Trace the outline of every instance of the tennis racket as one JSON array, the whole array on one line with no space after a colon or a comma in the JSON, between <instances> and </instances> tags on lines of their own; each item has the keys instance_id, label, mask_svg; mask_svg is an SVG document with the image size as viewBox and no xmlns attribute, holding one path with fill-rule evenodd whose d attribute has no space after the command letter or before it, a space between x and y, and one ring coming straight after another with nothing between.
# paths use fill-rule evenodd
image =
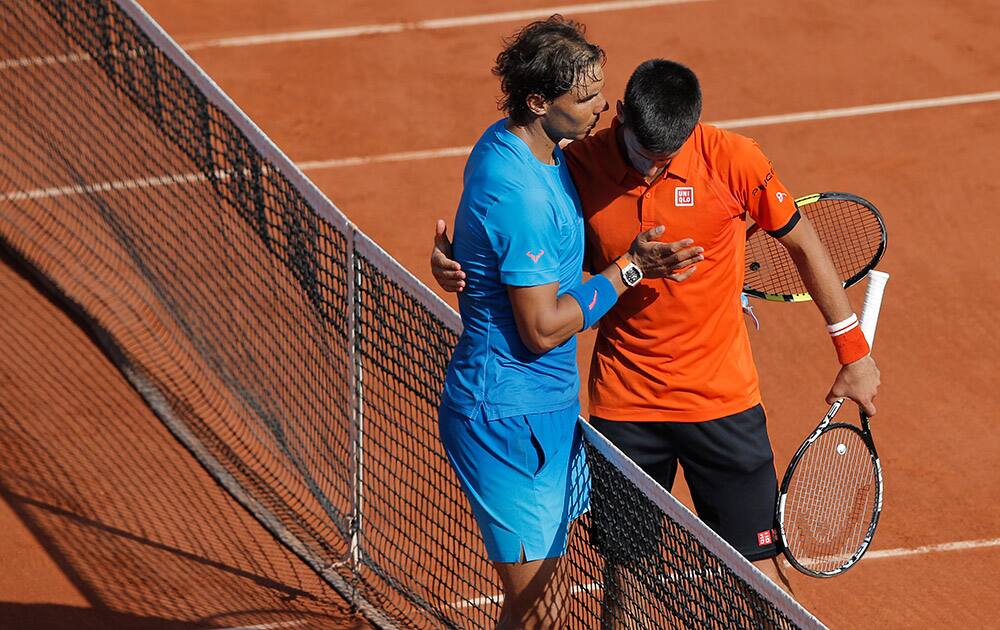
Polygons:
<instances>
[{"instance_id":1,"label":"tennis racket","mask_svg":"<svg viewBox=\"0 0 1000 630\"><path fill-rule=\"evenodd\" d=\"M878 264L886 248L887 234L882 216L874 205L861 197L846 193L826 192L799 198L795 202L799 210L809 221L828 250L845 288L857 283ZM748 229L746 243L744 293L754 297L775 301L793 302L806 301L811 298L790 256L782 245L755 224Z\"/></svg>"},{"instance_id":2,"label":"tennis racket","mask_svg":"<svg viewBox=\"0 0 1000 630\"><path fill-rule=\"evenodd\" d=\"M881 464L871 435L868 416L861 411L860 428L847 422L832 422L845 400L835 401L820 423L795 453L782 480L777 505L778 529L785 557L799 571L814 577L831 577L842 573L858 562L868 548L877 526L882 508L883 486ZM889 274L871 270L862 310L861 329L872 345L883 292Z\"/></svg>"}]
</instances>

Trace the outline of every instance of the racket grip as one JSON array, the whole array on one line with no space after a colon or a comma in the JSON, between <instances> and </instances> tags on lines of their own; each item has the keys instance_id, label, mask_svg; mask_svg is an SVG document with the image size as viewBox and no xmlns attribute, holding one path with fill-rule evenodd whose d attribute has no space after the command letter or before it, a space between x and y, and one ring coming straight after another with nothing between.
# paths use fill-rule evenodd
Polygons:
<instances>
[{"instance_id":1,"label":"racket grip","mask_svg":"<svg viewBox=\"0 0 1000 630\"><path fill-rule=\"evenodd\" d=\"M873 347L874 337L885 287L890 274L872 269L867 275L867 286L860 318L860 327L870 347Z\"/></svg>"}]
</instances>

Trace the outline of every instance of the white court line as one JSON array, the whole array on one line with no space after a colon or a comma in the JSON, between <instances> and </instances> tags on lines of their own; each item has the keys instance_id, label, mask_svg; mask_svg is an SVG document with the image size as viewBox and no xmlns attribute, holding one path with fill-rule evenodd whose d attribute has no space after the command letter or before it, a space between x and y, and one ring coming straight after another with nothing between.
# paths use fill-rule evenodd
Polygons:
<instances>
[{"instance_id":1,"label":"white court line","mask_svg":"<svg viewBox=\"0 0 1000 630\"><path fill-rule=\"evenodd\" d=\"M0 71L29 67L39 67L59 64L66 65L91 61L93 57L82 51L78 52L44 56L37 56L0 60ZM125 56L134 60L146 50L136 48L121 51L113 49L107 51L110 56L115 57Z\"/></svg>"},{"instance_id":2,"label":"white court line","mask_svg":"<svg viewBox=\"0 0 1000 630\"><path fill-rule=\"evenodd\" d=\"M969 104L1000 100L1000 91L946 97L903 101L873 105L821 110L752 118L727 120L707 123L723 128L732 129L747 127L768 126L798 122L867 115L890 112ZM347 167L386 162L393 162L467 156L471 151L471 145L438 149L404 152L298 163L299 168L304 171Z\"/></svg>"},{"instance_id":3,"label":"white court line","mask_svg":"<svg viewBox=\"0 0 1000 630\"><path fill-rule=\"evenodd\" d=\"M1000 100L1000 91L862 106L714 122L710 124L731 129L745 127L767 126L797 122L866 115L881 113L995 101ZM132 180L96 183L26 191L17 191L0 194L0 201L17 201L105 191L173 185L206 180L202 174L188 174L168 175ZM451 157L462 157L471 153L471 145L438 149L422 150L376 155L301 162L296 164L303 172L389 162L415 161ZM219 172L216 177L227 178L227 174Z\"/></svg>"},{"instance_id":4,"label":"white court line","mask_svg":"<svg viewBox=\"0 0 1000 630\"><path fill-rule=\"evenodd\" d=\"M704 2L709 0L619 0L612 1L559 6L547 8L416 21L366 25L215 39L192 42L181 46L188 51L212 48L253 46L277 43L309 41L344 38L378 34L386 34L417 30L433 30L544 18L554 13L581 14L639 9L670 5ZM92 59L87 53L0 59L0 71L16 68L78 63Z\"/></svg>"},{"instance_id":5,"label":"white court line","mask_svg":"<svg viewBox=\"0 0 1000 630\"><path fill-rule=\"evenodd\" d=\"M439 149L423 150L403 152L379 155L335 159L320 161L309 161L297 163L298 167L303 171L363 165L373 163L386 162L410 161L451 157L465 157L472 151L472 145Z\"/></svg>"},{"instance_id":6,"label":"white court line","mask_svg":"<svg viewBox=\"0 0 1000 630\"><path fill-rule=\"evenodd\" d=\"M863 557L862 561L905 556L920 555L943 552L986 548L1000 546L1000 538L962 541L923 546L912 548L904 548L870 551ZM473 607L480 608L490 603L502 604L504 598L502 594L462 600L452 602L451 606L460 609ZM575 586L570 590L571 594L600 590L602 587L600 583L590 583ZM786 568L791 568L787 561L783 563Z\"/></svg>"},{"instance_id":7,"label":"white court line","mask_svg":"<svg viewBox=\"0 0 1000 630\"><path fill-rule=\"evenodd\" d=\"M366 25L215 39L195 42L182 45L188 51L210 48L251 46L277 43L309 41L353 37L365 35L396 33L415 30L434 30L545 18L555 13L575 15L599 12L609 12L708 1L704 0L622 0L550 7L546 8L416 21Z\"/></svg>"},{"instance_id":8,"label":"white court line","mask_svg":"<svg viewBox=\"0 0 1000 630\"><path fill-rule=\"evenodd\" d=\"M480 608L488 604L495 604L502 605L505 598L502 594L495 595L457 601L452 603L451 606L458 609L473 608ZM598 591L602 589L602 584L593 582L586 584L580 584L573 586L570 590L570 594L574 595L585 592Z\"/></svg>"},{"instance_id":9,"label":"white court line","mask_svg":"<svg viewBox=\"0 0 1000 630\"><path fill-rule=\"evenodd\" d=\"M951 551L986 548L1000 546L1000 538L964 541L922 546L908 549L904 548L870 551L865 555L863 559L873 559L897 557Z\"/></svg>"},{"instance_id":10,"label":"white court line","mask_svg":"<svg viewBox=\"0 0 1000 630\"><path fill-rule=\"evenodd\" d=\"M35 67L59 64L71 64L91 60L90 54L82 53L27 57L21 58L0 60L0 71L19 68L30 67Z\"/></svg>"},{"instance_id":11,"label":"white court line","mask_svg":"<svg viewBox=\"0 0 1000 630\"><path fill-rule=\"evenodd\" d=\"M139 179L107 181L83 185L81 184L0 194L0 201L20 201L50 198L73 195L99 193L120 190L129 190L195 183L208 181L208 177L201 173L188 173L158 176L153 176ZM227 181L233 178L233 171L216 170L213 174L216 180ZM252 173L247 169L242 169L243 177L249 177ZM266 167L262 167L261 175L267 175L271 171ZM330 566L340 566L340 562Z\"/></svg>"},{"instance_id":12,"label":"white court line","mask_svg":"<svg viewBox=\"0 0 1000 630\"><path fill-rule=\"evenodd\" d=\"M912 100L864 106L830 109L773 116L729 120L709 123L722 128L740 128L781 124L846 117L859 116L891 112L976 103L1000 100L1000 91L987 92L947 97Z\"/></svg>"},{"instance_id":13,"label":"white court line","mask_svg":"<svg viewBox=\"0 0 1000 630\"><path fill-rule=\"evenodd\" d=\"M24 191L16 191L0 195L0 201L22 201L34 199L52 198L71 195L99 193L115 190L129 190L207 181L206 177L201 174L188 173L190 174L157 176L131 180L123 180L103 182L84 185L74 185Z\"/></svg>"}]
</instances>

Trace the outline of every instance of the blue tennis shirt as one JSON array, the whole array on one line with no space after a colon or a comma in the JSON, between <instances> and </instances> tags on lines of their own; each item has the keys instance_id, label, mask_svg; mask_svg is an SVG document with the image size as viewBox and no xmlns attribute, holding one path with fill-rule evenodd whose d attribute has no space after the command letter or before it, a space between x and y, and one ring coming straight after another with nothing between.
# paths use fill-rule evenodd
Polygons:
<instances>
[{"instance_id":1,"label":"blue tennis shirt","mask_svg":"<svg viewBox=\"0 0 1000 630\"><path fill-rule=\"evenodd\" d=\"M475 145L464 170L464 188L455 219L453 255L466 273L466 286L458 299L464 329L449 365L442 402L469 418L483 413L490 419L560 410L577 402L579 389L575 336L541 356L526 349L518 333L506 286L535 286L559 282L559 296L581 283L584 246L582 208L561 149L555 146L553 166L540 162L522 140L506 129L506 118L489 127Z\"/></svg>"}]
</instances>

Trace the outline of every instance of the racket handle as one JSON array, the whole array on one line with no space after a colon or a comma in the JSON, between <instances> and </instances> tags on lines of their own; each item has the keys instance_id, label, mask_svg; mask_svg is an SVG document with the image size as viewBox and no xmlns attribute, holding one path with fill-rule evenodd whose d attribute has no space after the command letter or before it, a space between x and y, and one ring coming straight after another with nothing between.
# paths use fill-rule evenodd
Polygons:
<instances>
[{"instance_id":1,"label":"racket handle","mask_svg":"<svg viewBox=\"0 0 1000 630\"><path fill-rule=\"evenodd\" d=\"M867 286L860 318L860 327L870 347L873 347L874 337L880 310L884 289L889 277L888 273L872 270L867 273Z\"/></svg>"}]
</instances>

